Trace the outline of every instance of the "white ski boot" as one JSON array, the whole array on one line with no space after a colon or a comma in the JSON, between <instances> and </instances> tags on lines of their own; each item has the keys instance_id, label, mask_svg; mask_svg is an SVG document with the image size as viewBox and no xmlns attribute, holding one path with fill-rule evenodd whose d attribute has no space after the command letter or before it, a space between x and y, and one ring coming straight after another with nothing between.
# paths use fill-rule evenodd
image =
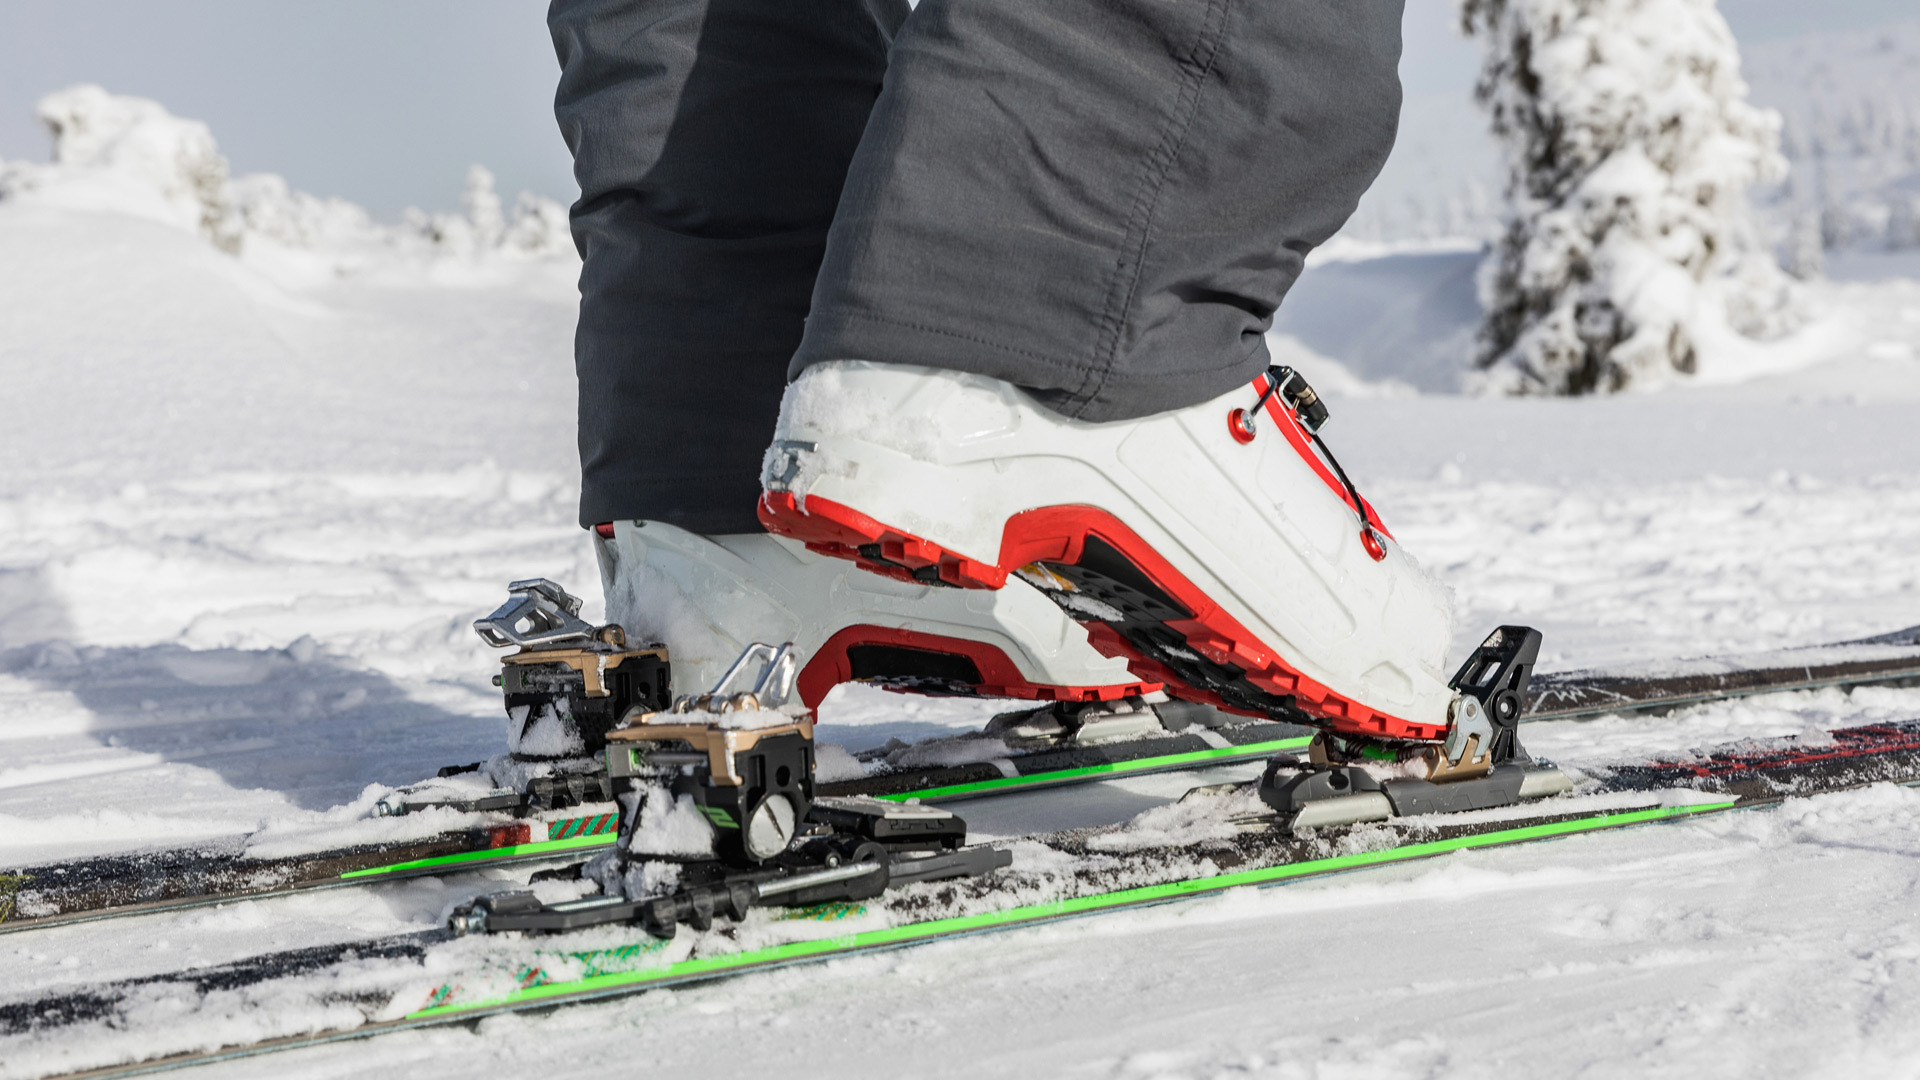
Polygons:
<instances>
[{"instance_id":1,"label":"white ski boot","mask_svg":"<svg viewBox=\"0 0 1920 1080\"><path fill-rule=\"evenodd\" d=\"M1124 660L1104 656L1089 644L1087 633L1036 590L1023 585L993 593L963 591L863 573L844 561L809 552L800 543L762 534L705 537L661 522L620 521L596 528L596 546L606 592L608 621L624 627L630 640L666 644L675 687L710 687L755 641L787 641L804 661L795 685L802 703L814 709L834 686L853 679L881 679L897 685L971 690L982 695L1068 703L1108 701L1156 693L1162 687L1132 674Z\"/></svg>"},{"instance_id":2,"label":"white ski boot","mask_svg":"<svg viewBox=\"0 0 1920 1080\"><path fill-rule=\"evenodd\" d=\"M903 365L839 362L810 367L788 390L763 473L762 521L771 531L895 577L946 582L958 596L1030 581L1088 628L1096 649L1128 658L1136 678L1164 683L1177 695L1252 715L1291 716L1295 706L1339 738L1446 745L1435 771L1483 776L1495 763L1484 692L1459 692L1443 672L1450 618L1445 593L1402 551L1315 434L1327 410L1291 369L1277 368L1248 386L1197 406L1130 421L1090 424L1056 415L1013 385L982 376Z\"/></svg>"}]
</instances>

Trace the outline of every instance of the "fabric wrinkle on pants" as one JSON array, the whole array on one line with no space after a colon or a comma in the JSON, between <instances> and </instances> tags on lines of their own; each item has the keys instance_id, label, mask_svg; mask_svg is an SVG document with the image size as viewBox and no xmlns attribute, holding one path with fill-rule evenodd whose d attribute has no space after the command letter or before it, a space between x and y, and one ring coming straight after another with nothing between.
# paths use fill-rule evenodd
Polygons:
<instances>
[{"instance_id":1,"label":"fabric wrinkle on pants","mask_svg":"<svg viewBox=\"0 0 1920 1080\"><path fill-rule=\"evenodd\" d=\"M1269 363L1263 336L1308 253L1343 225L1391 150L1399 107L1400 0L925 0L907 17L904 4L823 0L556 0L549 17L564 70L557 107L583 188L573 221L585 263L576 358L581 381L582 521L655 518L703 533L757 531L758 466L786 379L823 360L860 359L976 372L1023 386L1060 413L1091 421L1127 419L1196 404L1250 380Z\"/></svg>"},{"instance_id":2,"label":"fabric wrinkle on pants","mask_svg":"<svg viewBox=\"0 0 1920 1080\"><path fill-rule=\"evenodd\" d=\"M580 315L575 343L582 478L581 523L654 518L705 534L757 532L758 476L845 172L881 83L889 41L908 11L904 0L553 0L548 21L562 70L555 111L574 160L582 195L571 211L574 237L582 258Z\"/></svg>"}]
</instances>

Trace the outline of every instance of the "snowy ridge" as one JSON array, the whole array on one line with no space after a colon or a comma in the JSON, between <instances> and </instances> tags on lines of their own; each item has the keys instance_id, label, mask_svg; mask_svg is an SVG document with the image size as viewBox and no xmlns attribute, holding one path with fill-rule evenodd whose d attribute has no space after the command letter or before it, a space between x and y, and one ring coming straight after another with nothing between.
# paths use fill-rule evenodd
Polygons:
<instances>
[{"instance_id":1,"label":"snowy ridge","mask_svg":"<svg viewBox=\"0 0 1920 1080\"><path fill-rule=\"evenodd\" d=\"M282 177L266 173L232 177L210 130L201 122L175 117L153 101L110 94L98 86L82 85L42 97L35 112L53 138L52 163L0 162L0 200L61 209L126 215L201 234L221 250L284 274L316 273L315 263L333 275L351 275L389 262L447 259L573 259L565 207L525 192L507 210L494 190L492 174L477 164L468 171L461 215L430 214L410 209L399 227L376 224L364 209L338 198L325 199L292 189Z\"/></svg>"}]
</instances>

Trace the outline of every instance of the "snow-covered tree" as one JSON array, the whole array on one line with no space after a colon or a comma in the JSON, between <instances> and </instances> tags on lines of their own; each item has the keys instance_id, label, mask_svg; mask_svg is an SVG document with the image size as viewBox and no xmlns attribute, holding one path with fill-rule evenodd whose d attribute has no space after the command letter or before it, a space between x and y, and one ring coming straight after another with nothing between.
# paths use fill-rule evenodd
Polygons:
<instances>
[{"instance_id":1,"label":"snow-covered tree","mask_svg":"<svg viewBox=\"0 0 1920 1080\"><path fill-rule=\"evenodd\" d=\"M1461 24L1484 43L1484 63L1476 91L1507 154L1509 208L1505 227L1482 268L1480 286L1485 314L1477 360L1490 388L1517 393L1575 394L1616 390L1695 370L1704 344L1722 328L1747 337L1777 336L1799 322L1797 295L1758 237L1744 193L1750 185L1784 176L1779 115L1747 105L1736 44L1712 0L1461 0Z\"/></svg>"}]
</instances>

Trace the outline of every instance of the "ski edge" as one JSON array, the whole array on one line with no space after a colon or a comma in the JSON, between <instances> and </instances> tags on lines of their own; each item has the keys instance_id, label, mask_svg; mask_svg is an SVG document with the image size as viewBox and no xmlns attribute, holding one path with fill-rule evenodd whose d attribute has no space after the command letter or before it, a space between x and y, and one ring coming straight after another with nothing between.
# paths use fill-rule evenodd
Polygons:
<instances>
[{"instance_id":1,"label":"ski edge","mask_svg":"<svg viewBox=\"0 0 1920 1080\"><path fill-rule=\"evenodd\" d=\"M686 960L654 972L609 973L572 982L532 987L498 998L462 1005L433 1006L407 1015L406 1020L457 1016L477 1010L530 1005L536 1001L660 984L721 976L732 971L809 960L826 954L843 955L905 945L925 940L972 934L1093 914L1113 909L1165 903L1239 887L1275 885L1296 878L1318 876L1438 856L1457 851L1539 840L1723 811L1739 806L1738 799L1707 803L1614 812L1224 874L981 913L781 945L735 954Z\"/></svg>"}]
</instances>

